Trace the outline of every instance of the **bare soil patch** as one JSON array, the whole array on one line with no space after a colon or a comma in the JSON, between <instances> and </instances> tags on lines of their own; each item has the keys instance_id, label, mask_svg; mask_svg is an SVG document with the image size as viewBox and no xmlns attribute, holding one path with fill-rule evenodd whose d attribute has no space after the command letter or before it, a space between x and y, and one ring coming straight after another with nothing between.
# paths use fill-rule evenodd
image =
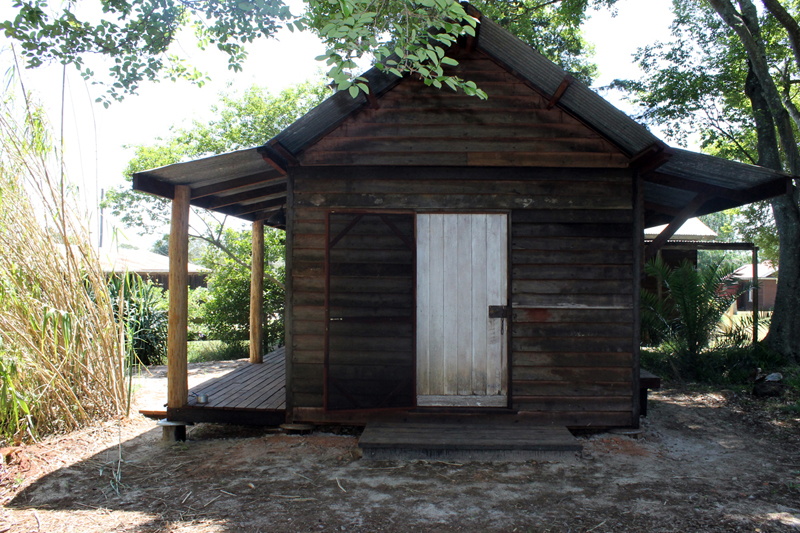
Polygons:
<instances>
[{"instance_id":1,"label":"bare soil patch","mask_svg":"<svg viewBox=\"0 0 800 533\"><path fill-rule=\"evenodd\" d=\"M271 429L199 425L190 429L187 444L162 445L160 429L151 421L139 417L112 422L12 451L0 474L0 531L167 532L285 531L290 532L350 531L435 532L465 531L552 532L665 531L795 531L800 529L800 440L794 427L756 420L762 411L746 412L735 395L668 389L654 395L641 440L606 434L580 438L585 450L574 461L509 463L371 462L360 459L354 429L328 427L304 437L280 434Z\"/></svg>"}]
</instances>

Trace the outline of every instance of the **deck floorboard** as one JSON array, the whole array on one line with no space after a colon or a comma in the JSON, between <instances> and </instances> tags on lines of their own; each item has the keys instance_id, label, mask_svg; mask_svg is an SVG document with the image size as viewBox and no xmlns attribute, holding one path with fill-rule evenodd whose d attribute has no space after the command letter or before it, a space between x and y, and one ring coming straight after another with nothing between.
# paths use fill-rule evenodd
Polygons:
<instances>
[{"instance_id":1,"label":"deck floorboard","mask_svg":"<svg viewBox=\"0 0 800 533\"><path fill-rule=\"evenodd\" d=\"M209 380L189 390L189 402L182 408L175 410L175 415L181 420L189 422L220 422L273 424L282 422L285 417L285 392L286 388L285 359L285 348L279 348L264 357L263 364L249 364L222 376ZM196 401L199 394L207 394L208 404L199 405Z\"/></svg>"}]
</instances>

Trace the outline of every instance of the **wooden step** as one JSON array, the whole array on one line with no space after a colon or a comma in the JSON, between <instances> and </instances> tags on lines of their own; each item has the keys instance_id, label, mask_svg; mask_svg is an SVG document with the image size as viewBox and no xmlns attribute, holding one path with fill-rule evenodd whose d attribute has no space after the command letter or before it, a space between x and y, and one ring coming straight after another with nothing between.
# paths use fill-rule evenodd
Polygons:
<instances>
[{"instance_id":1,"label":"wooden step","mask_svg":"<svg viewBox=\"0 0 800 533\"><path fill-rule=\"evenodd\" d=\"M439 416L428 418L414 417L401 421L368 423L358 443L366 459L395 460L434 459L490 461L560 460L573 457L582 450L582 446L565 427L539 426L515 416L455 417L449 418Z\"/></svg>"}]
</instances>

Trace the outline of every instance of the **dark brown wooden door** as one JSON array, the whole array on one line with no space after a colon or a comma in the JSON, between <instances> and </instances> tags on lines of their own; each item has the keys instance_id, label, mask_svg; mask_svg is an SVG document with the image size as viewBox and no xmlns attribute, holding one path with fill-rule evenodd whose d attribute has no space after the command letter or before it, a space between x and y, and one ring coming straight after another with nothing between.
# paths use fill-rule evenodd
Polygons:
<instances>
[{"instance_id":1,"label":"dark brown wooden door","mask_svg":"<svg viewBox=\"0 0 800 533\"><path fill-rule=\"evenodd\" d=\"M326 338L325 369L326 380L325 405L327 410L359 410L410 407L414 406L415 247L413 214L338 213L331 212L328 219L327 258L327 287L326 300L328 321Z\"/></svg>"}]
</instances>

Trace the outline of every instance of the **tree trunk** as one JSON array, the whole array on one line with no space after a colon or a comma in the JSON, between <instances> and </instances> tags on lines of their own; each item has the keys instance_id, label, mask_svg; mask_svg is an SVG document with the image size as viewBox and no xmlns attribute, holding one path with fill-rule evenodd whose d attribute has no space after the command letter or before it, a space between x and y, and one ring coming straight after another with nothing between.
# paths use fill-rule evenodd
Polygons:
<instances>
[{"instance_id":1,"label":"tree trunk","mask_svg":"<svg viewBox=\"0 0 800 533\"><path fill-rule=\"evenodd\" d=\"M790 195L784 195L772 200L771 205L778 230L780 245L779 268L777 290L774 310L769 333L766 340L768 346L773 350L780 353L796 362L800 362L800 210L796 201Z\"/></svg>"},{"instance_id":2,"label":"tree trunk","mask_svg":"<svg viewBox=\"0 0 800 533\"><path fill-rule=\"evenodd\" d=\"M755 7L750 0L739 0L742 13L737 12L729 0L709 0L710 4L739 37L748 55L750 69L745 90L752 103L758 136L759 164L775 170L783 170L775 132L776 126L790 171L796 175L800 172L800 156L788 111L784 106L778 89L770 73ZM773 199L771 203L780 241L779 275L775 306L769 333L766 340L769 347L795 362L800 361L800 208L798 204L798 191L796 185L792 193Z\"/></svg>"}]
</instances>

